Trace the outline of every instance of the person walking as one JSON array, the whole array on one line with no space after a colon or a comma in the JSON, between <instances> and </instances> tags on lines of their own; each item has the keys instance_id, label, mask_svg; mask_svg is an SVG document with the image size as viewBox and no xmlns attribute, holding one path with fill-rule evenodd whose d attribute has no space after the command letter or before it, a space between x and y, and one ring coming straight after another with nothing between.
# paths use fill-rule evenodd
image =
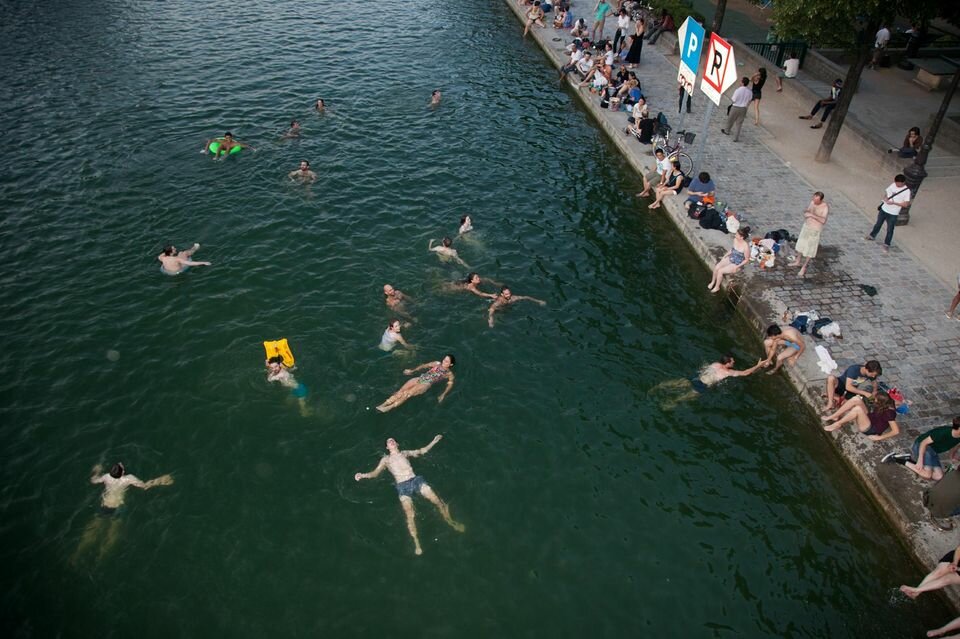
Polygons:
<instances>
[{"instance_id":1,"label":"person walking","mask_svg":"<svg viewBox=\"0 0 960 639\"><path fill-rule=\"evenodd\" d=\"M804 277L810 262L817 254L822 230L826 222L829 212L829 206L824 200L824 193L817 190L808 206L804 211L804 222L795 247L797 252L805 259L797 261L796 265L801 267L797 277Z\"/></svg>"},{"instance_id":2,"label":"person walking","mask_svg":"<svg viewBox=\"0 0 960 639\"><path fill-rule=\"evenodd\" d=\"M734 142L738 142L743 122L747 113L747 108L753 99L753 93L749 87L750 79L744 76L741 81L741 86L734 92L725 128L721 129L722 133L729 135L734 125L736 126L736 130L734 134Z\"/></svg>"},{"instance_id":3,"label":"person walking","mask_svg":"<svg viewBox=\"0 0 960 639\"><path fill-rule=\"evenodd\" d=\"M897 173L893 183L886 188L883 200L878 207L878 213L875 225L865 239L874 241L882 226L885 222L887 226L884 242L884 251L888 253L899 215L902 210L910 206L911 198L911 192L905 181L905 176Z\"/></svg>"}]
</instances>

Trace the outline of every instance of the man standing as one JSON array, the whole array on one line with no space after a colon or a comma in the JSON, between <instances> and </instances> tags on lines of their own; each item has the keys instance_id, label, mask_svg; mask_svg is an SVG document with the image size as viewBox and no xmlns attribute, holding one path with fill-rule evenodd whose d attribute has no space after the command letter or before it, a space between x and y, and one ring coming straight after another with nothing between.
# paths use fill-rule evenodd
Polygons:
<instances>
[{"instance_id":1,"label":"man standing","mask_svg":"<svg viewBox=\"0 0 960 639\"><path fill-rule=\"evenodd\" d=\"M728 136L734 125L736 125L736 130L734 134L734 141L738 143L742 124L746 115L748 106L753 99L753 93L749 87L750 81L748 77L743 77L741 81L741 86L734 93L732 97L732 103L725 128L720 131Z\"/></svg>"},{"instance_id":2,"label":"man standing","mask_svg":"<svg viewBox=\"0 0 960 639\"><path fill-rule=\"evenodd\" d=\"M823 124L826 120L838 102L843 85L842 79L836 78L831 87L830 97L818 101L812 109L809 115L805 115L799 116L799 119L811 120L822 107L823 111L820 122L809 128L816 129L822 128Z\"/></svg>"},{"instance_id":3,"label":"man standing","mask_svg":"<svg viewBox=\"0 0 960 639\"><path fill-rule=\"evenodd\" d=\"M875 45L872 59L869 68L874 70L881 62L882 58L890 39L891 35L889 29L883 24L875 36Z\"/></svg>"},{"instance_id":4,"label":"man standing","mask_svg":"<svg viewBox=\"0 0 960 639\"><path fill-rule=\"evenodd\" d=\"M797 251L805 260L798 260L797 265L802 265L797 277L804 277L809 263L817 254L822 229L826 222L830 207L824 201L824 196L823 192L818 191L814 193L813 198L804 212L804 223L795 247Z\"/></svg>"},{"instance_id":5,"label":"man standing","mask_svg":"<svg viewBox=\"0 0 960 639\"><path fill-rule=\"evenodd\" d=\"M884 244L884 251L889 252L895 227L901 210L910 206L911 196L910 190L905 181L905 176L897 173L893 183L886 188L882 203L878 207L878 216L872 231L864 238L871 241L875 239L882 226L885 222L887 226Z\"/></svg>"},{"instance_id":6,"label":"man standing","mask_svg":"<svg viewBox=\"0 0 960 639\"><path fill-rule=\"evenodd\" d=\"M420 449L411 451L401 451L397 443L392 437L386 441L387 455L383 456L375 469L368 473L356 473L354 477L356 481L375 478L386 468L394 477L398 496L406 517L408 530L414 542L416 555L422 555L422 550L418 537L415 521L415 512L412 498L414 494L419 494L435 505L448 525L458 532L464 532L465 527L451 518L449 508L432 489L421 476L415 475L408 458L418 457L427 453L443 438L437 434L428 445Z\"/></svg>"}]
</instances>

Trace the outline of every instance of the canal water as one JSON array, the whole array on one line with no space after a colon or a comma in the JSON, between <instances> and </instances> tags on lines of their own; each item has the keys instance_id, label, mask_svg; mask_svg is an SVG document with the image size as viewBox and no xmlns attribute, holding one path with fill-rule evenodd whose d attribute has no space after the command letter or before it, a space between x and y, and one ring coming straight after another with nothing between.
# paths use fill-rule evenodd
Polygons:
<instances>
[{"instance_id":1,"label":"canal water","mask_svg":"<svg viewBox=\"0 0 960 639\"><path fill-rule=\"evenodd\" d=\"M896 586L922 576L784 380L763 375L735 381L668 411L652 389L732 350L743 368L760 356L759 341L728 304L705 291L708 275L664 217L637 205L638 180L579 108L501 2L468 0L375 6L364 2L79 2L0 4L0 131L0 246L3 252L0 378L2 628L15 637L326 636L455 637L634 636L913 636L950 615L937 599L908 604L895 596ZM422 447L438 432L445 438L415 465L468 529L457 534L424 499L416 502L424 555L416 558L389 476L357 484L352 474L373 469L390 435L404 447ZM547 303L518 302L487 327L485 300L443 287L468 270L427 251L428 240L454 234L464 213L472 214L476 231L454 245L473 270ZM371 409L404 381L402 369L455 353L456 386L442 405L436 389L384 416ZM172 472L175 485L130 493L118 517L98 516L99 490L87 482L91 466L119 460L143 480ZM379 289L387 281L409 294L411 354L387 354L375 348L389 318ZM262 341L287 337L297 360L296 378L309 388L304 407L264 376ZM201 242L196 258L213 262L176 277L160 275L156 256L165 242L185 246ZM255 148L221 162L200 153L203 141L228 130ZM309 188L286 179L301 158L310 160L320 179ZM299 140L279 139L293 117L304 124ZM433 88L444 92L439 109L426 105ZM310 111L319 96L330 106L323 116Z\"/></svg>"}]
</instances>

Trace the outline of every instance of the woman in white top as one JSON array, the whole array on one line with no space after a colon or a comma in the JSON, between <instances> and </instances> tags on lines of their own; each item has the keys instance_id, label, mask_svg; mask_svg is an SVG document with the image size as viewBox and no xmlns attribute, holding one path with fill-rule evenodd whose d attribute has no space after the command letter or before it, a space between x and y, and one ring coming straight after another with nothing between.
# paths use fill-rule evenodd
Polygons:
<instances>
[{"instance_id":1,"label":"woman in white top","mask_svg":"<svg viewBox=\"0 0 960 639\"><path fill-rule=\"evenodd\" d=\"M392 319L388 325L382 336L379 348L384 351L390 352L398 342L409 349L410 346L404 339L401 334L401 322L397 319Z\"/></svg>"},{"instance_id":2,"label":"woman in white top","mask_svg":"<svg viewBox=\"0 0 960 639\"><path fill-rule=\"evenodd\" d=\"M621 8L618 13L617 22L618 26L613 41L613 47L617 54L620 54L626 40L627 34L630 24L630 18L625 8Z\"/></svg>"}]
</instances>

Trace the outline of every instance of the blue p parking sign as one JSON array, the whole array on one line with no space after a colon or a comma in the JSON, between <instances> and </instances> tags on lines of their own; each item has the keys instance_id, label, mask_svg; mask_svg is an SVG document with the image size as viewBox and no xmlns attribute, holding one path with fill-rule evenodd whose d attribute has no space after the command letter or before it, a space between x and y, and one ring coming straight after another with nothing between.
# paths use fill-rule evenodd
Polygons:
<instances>
[{"instance_id":1,"label":"blue p parking sign","mask_svg":"<svg viewBox=\"0 0 960 639\"><path fill-rule=\"evenodd\" d=\"M691 75L696 76L698 70L699 62L704 43L705 33L704 27L688 16L679 31L681 37L680 46L681 64L687 67Z\"/></svg>"}]
</instances>

